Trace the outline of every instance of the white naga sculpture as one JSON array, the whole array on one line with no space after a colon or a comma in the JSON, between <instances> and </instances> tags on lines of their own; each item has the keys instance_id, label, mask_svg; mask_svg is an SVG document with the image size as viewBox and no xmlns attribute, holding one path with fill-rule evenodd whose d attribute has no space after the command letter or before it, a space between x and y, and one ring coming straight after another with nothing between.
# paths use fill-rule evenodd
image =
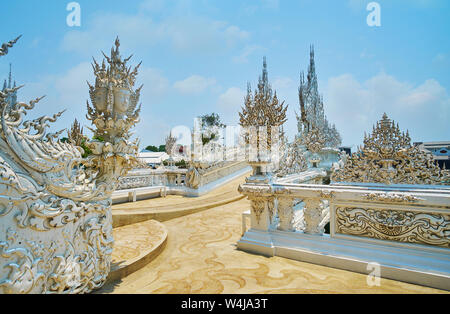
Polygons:
<instances>
[{"instance_id":1,"label":"white naga sculpture","mask_svg":"<svg viewBox=\"0 0 450 314\"><path fill-rule=\"evenodd\" d=\"M41 97L27 104L21 102L8 105L5 101L9 93L16 92L17 88L0 93L0 285L0 293L87 293L102 286L109 274L113 247L111 203L111 195L118 185L118 178L126 173L136 163L137 141L131 142L129 130L137 123L140 109L135 110L139 99L140 89L133 91L138 66L133 70L125 65L130 58L122 60L119 51L119 40L117 39L110 57L106 56L101 66L94 60L93 68L96 76L95 86L89 85L92 107L88 104L88 118L95 127L92 132L105 141L93 141L88 144L93 153L87 159L82 158L82 148L58 140L60 132L55 134L45 134L48 123L56 120L62 113L29 121L23 121L24 115L39 102ZM2 48L1 53L6 54L7 50Z\"/></svg>"}]
</instances>

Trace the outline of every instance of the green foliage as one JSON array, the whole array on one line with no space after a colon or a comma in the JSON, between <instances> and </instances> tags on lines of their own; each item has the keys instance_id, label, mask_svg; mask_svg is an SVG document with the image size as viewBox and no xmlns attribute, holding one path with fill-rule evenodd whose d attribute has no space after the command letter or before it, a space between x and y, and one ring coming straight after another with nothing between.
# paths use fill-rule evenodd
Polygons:
<instances>
[{"instance_id":1,"label":"green foliage","mask_svg":"<svg viewBox=\"0 0 450 314\"><path fill-rule=\"evenodd\" d=\"M87 148L86 139L83 139L81 143L81 147L83 148L84 152L85 153L81 156L84 158L87 158L88 156L92 155L92 151L88 146Z\"/></svg>"},{"instance_id":2,"label":"green foliage","mask_svg":"<svg viewBox=\"0 0 450 314\"><path fill-rule=\"evenodd\" d=\"M145 150L152 152L165 152L165 145L160 145L159 147L153 146L155 145L150 145L145 148Z\"/></svg>"},{"instance_id":3,"label":"green foliage","mask_svg":"<svg viewBox=\"0 0 450 314\"><path fill-rule=\"evenodd\" d=\"M205 115L201 116L202 122L203 127L217 127L222 128L226 126L221 122L219 114L213 113L208 115Z\"/></svg>"},{"instance_id":4,"label":"green foliage","mask_svg":"<svg viewBox=\"0 0 450 314\"><path fill-rule=\"evenodd\" d=\"M147 151L154 152L158 152L159 150L156 146L150 145L151 146L147 146L146 149Z\"/></svg>"},{"instance_id":5,"label":"green foliage","mask_svg":"<svg viewBox=\"0 0 450 314\"><path fill-rule=\"evenodd\" d=\"M105 142L104 138L101 136L94 136L93 139L94 140L100 141L101 142Z\"/></svg>"},{"instance_id":6,"label":"green foliage","mask_svg":"<svg viewBox=\"0 0 450 314\"><path fill-rule=\"evenodd\" d=\"M207 144L216 138L216 134L212 133L212 134L209 135L211 136L205 136L205 134L202 134L202 141L203 145L206 145Z\"/></svg>"},{"instance_id":7,"label":"green foliage","mask_svg":"<svg viewBox=\"0 0 450 314\"><path fill-rule=\"evenodd\" d=\"M214 113L210 114L209 114L201 116L202 122L202 141L203 145L205 145L217 138L219 134L217 133L216 129L219 128L223 128L227 126L221 122L219 114Z\"/></svg>"},{"instance_id":8,"label":"green foliage","mask_svg":"<svg viewBox=\"0 0 450 314\"><path fill-rule=\"evenodd\" d=\"M184 159L182 160L181 161L176 163L175 165L180 168L184 168L183 169L187 168L188 165L187 164L185 160Z\"/></svg>"},{"instance_id":9,"label":"green foliage","mask_svg":"<svg viewBox=\"0 0 450 314\"><path fill-rule=\"evenodd\" d=\"M181 161L175 163L175 166L182 169L187 169L188 165L188 164L185 160L181 160ZM168 166L169 164L167 160L164 160L163 163L164 166Z\"/></svg>"}]
</instances>

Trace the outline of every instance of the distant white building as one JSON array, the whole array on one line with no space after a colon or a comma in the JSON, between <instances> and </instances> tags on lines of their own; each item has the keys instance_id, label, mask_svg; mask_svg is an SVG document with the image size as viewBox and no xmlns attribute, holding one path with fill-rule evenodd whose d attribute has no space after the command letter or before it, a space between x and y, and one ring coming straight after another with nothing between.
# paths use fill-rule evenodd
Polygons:
<instances>
[{"instance_id":1,"label":"distant white building","mask_svg":"<svg viewBox=\"0 0 450 314\"><path fill-rule=\"evenodd\" d=\"M443 142L418 142L413 144L417 146L421 149L428 151L432 153L434 157L434 159L438 162L440 167L443 167L445 165L446 169L450 169L450 141L447 141Z\"/></svg>"},{"instance_id":2,"label":"distant white building","mask_svg":"<svg viewBox=\"0 0 450 314\"><path fill-rule=\"evenodd\" d=\"M151 167L155 168L159 166L164 162L162 161L169 159L169 155L167 153L163 152L153 152L147 151L143 150L145 151L140 152L138 158L144 163Z\"/></svg>"}]
</instances>

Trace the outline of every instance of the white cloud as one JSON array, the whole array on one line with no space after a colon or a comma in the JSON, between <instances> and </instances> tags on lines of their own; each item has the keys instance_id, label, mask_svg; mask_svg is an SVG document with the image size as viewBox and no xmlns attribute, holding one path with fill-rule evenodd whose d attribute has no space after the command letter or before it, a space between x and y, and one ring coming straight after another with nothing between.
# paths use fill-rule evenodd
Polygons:
<instances>
[{"instance_id":1,"label":"white cloud","mask_svg":"<svg viewBox=\"0 0 450 314\"><path fill-rule=\"evenodd\" d=\"M262 0L263 5L265 8L272 9L277 9L279 8L280 0Z\"/></svg>"},{"instance_id":2,"label":"white cloud","mask_svg":"<svg viewBox=\"0 0 450 314\"><path fill-rule=\"evenodd\" d=\"M18 94L19 101L28 102L36 97L46 95L36 107L27 117L27 119L33 119L39 116L46 115L50 116L61 111L66 110L64 114L54 123L50 125L52 132L70 128L75 118L84 125L90 125L85 118L86 112L86 102L89 98L88 87L86 81L92 81L92 69L89 63L84 62L75 66L64 73L39 77L37 82L25 82L25 86Z\"/></svg>"},{"instance_id":3,"label":"white cloud","mask_svg":"<svg viewBox=\"0 0 450 314\"><path fill-rule=\"evenodd\" d=\"M65 51L75 52L85 56L97 55L99 51L108 49L104 47L111 47L117 35L124 42L127 49L134 51L139 48L155 45L155 41L159 41L163 36L159 31L154 22L149 17L107 13L97 15L89 22L84 25L88 25L88 30L84 31L72 30L66 33L61 44L61 48Z\"/></svg>"},{"instance_id":4,"label":"white cloud","mask_svg":"<svg viewBox=\"0 0 450 314\"><path fill-rule=\"evenodd\" d=\"M73 30L66 33L60 47L65 51L77 52L83 55L95 55L98 51L110 46L117 35L125 42L128 49L133 51L158 45L168 45L176 51L184 53L188 52L203 53L220 52L234 47L239 44L245 43L250 37L250 33L226 22L214 20L206 17L174 14L159 21L155 21L146 14L127 15L123 14L102 13L97 15L91 20L86 23L87 31Z\"/></svg>"},{"instance_id":5,"label":"white cloud","mask_svg":"<svg viewBox=\"0 0 450 314\"><path fill-rule=\"evenodd\" d=\"M207 78L197 75L192 75L184 80L175 82L173 87L181 93L186 94L198 94L203 92L210 87L214 86L216 84L216 80L213 78Z\"/></svg>"},{"instance_id":6,"label":"white cloud","mask_svg":"<svg viewBox=\"0 0 450 314\"><path fill-rule=\"evenodd\" d=\"M156 69L150 68L143 68L139 73L138 79L140 83L144 84L144 93L151 95L152 98L159 98L165 95L169 91L170 85L169 80L164 76L163 76L162 72Z\"/></svg>"},{"instance_id":7,"label":"white cloud","mask_svg":"<svg viewBox=\"0 0 450 314\"><path fill-rule=\"evenodd\" d=\"M231 87L219 96L217 103L218 112L225 124L230 125L237 125L238 113L241 109L244 104L244 98L247 92L237 87Z\"/></svg>"},{"instance_id":8,"label":"white cloud","mask_svg":"<svg viewBox=\"0 0 450 314\"><path fill-rule=\"evenodd\" d=\"M295 84L296 84L291 78L287 77L276 77L273 82L272 85L273 89L277 90L282 90L295 89Z\"/></svg>"},{"instance_id":9,"label":"white cloud","mask_svg":"<svg viewBox=\"0 0 450 314\"><path fill-rule=\"evenodd\" d=\"M217 52L234 47L238 43L244 42L250 37L250 33L241 29L237 26L228 24L227 22L212 20L208 18L200 17L183 17L178 16L169 18L161 23L158 27L159 32L166 38L167 38L175 50L185 52L192 52L192 51L205 53L212 52Z\"/></svg>"},{"instance_id":10,"label":"white cloud","mask_svg":"<svg viewBox=\"0 0 450 314\"><path fill-rule=\"evenodd\" d=\"M93 84L95 80L90 63L84 62L77 65L65 72L53 75L48 75L39 78L37 82L26 82L24 88L20 91L18 96L20 101L27 102L39 96L48 95L48 97L44 98L29 115L27 119L32 119L41 115L52 115L55 113L66 109L66 111L51 127L52 132L69 128L73 122L75 118L80 121L86 134L91 134L86 127L92 124L85 118L86 114L86 101L89 100L89 95L87 81ZM162 137L162 132L168 129L168 125L153 116L153 105L159 104L161 100L168 92L170 88L169 80L157 69L142 67L139 72L137 84L144 84L144 88L141 96L142 107L141 120L136 130L141 134L144 140L152 139L153 140ZM149 125L152 125L152 132L148 133Z\"/></svg>"},{"instance_id":11,"label":"white cloud","mask_svg":"<svg viewBox=\"0 0 450 314\"><path fill-rule=\"evenodd\" d=\"M344 144L349 145L360 145L365 131L369 133L376 122L380 119L385 111L389 117L399 123L401 130L409 130L413 141L447 140L450 133L450 97L447 91L435 79L430 79L419 85L415 86L409 83L399 81L395 77L381 73L360 84L350 73L329 79L325 95L325 110L330 122L335 123L343 136Z\"/></svg>"},{"instance_id":12,"label":"white cloud","mask_svg":"<svg viewBox=\"0 0 450 314\"><path fill-rule=\"evenodd\" d=\"M140 5L140 9L144 11L153 12L160 12L165 6L165 0L144 0Z\"/></svg>"},{"instance_id":13,"label":"white cloud","mask_svg":"<svg viewBox=\"0 0 450 314\"><path fill-rule=\"evenodd\" d=\"M232 61L236 63L247 63L250 56L255 53L255 52L264 50L265 49L261 46L257 45L248 45L244 47L240 55L233 57Z\"/></svg>"}]
</instances>

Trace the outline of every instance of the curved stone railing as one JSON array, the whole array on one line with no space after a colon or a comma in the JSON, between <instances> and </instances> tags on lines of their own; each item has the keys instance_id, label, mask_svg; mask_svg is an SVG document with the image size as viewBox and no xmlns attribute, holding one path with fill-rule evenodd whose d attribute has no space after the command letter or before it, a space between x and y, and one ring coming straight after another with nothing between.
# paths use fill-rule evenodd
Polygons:
<instances>
[{"instance_id":1,"label":"curved stone railing","mask_svg":"<svg viewBox=\"0 0 450 314\"><path fill-rule=\"evenodd\" d=\"M188 169L182 169L161 168L156 170L150 169L137 169L129 172L126 176L121 178L119 182L119 188L113 195L113 204L135 201L164 196L171 194L190 196L199 196L225 184L238 176L242 175L249 170L246 162L224 162L199 171L199 185L195 189L187 185L187 181Z\"/></svg>"},{"instance_id":2,"label":"curved stone railing","mask_svg":"<svg viewBox=\"0 0 450 314\"><path fill-rule=\"evenodd\" d=\"M270 183L262 184L249 182L240 186L239 191L251 200L251 226L238 243L238 249L271 256L276 255L319 264L363 273L367 273L369 265L378 265L382 277L450 290L450 187L425 185L344 184L326 185ZM330 222L330 234L324 234L324 224ZM300 210L296 210L296 200L301 200ZM302 221L298 222L300 216Z\"/></svg>"},{"instance_id":3,"label":"curved stone railing","mask_svg":"<svg viewBox=\"0 0 450 314\"><path fill-rule=\"evenodd\" d=\"M164 169L140 169L134 170L129 172L127 176L121 178L119 182L119 186L118 190L125 190L129 189L146 187L163 186L184 186L185 178L187 170L183 169L171 170L162 168Z\"/></svg>"},{"instance_id":4,"label":"curved stone railing","mask_svg":"<svg viewBox=\"0 0 450 314\"><path fill-rule=\"evenodd\" d=\"M206 172L201 174L199 187L205 186L229 175L240 171L248 167L248 164L245 162L226 162L211 169L208 169Z\"/></svg>"}]
</instances>

